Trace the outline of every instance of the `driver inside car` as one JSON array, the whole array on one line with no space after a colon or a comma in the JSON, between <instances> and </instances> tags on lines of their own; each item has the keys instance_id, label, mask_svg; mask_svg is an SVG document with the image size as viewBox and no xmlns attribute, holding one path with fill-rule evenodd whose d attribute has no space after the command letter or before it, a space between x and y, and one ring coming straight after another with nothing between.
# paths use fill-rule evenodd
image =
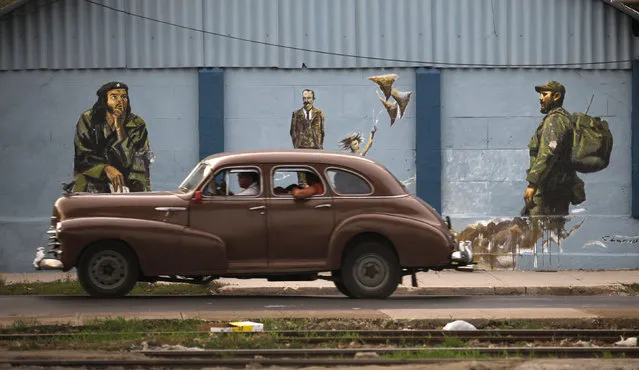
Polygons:
<instances>
[{"instance_id":1,"label":"driver inside car","mask_svg":"<svg viewBox=\"0 0 639 370\"><path fill-rule=\"evenodd\" d=\"M237 177L238 184L242 190L237 193L237 194L229 190L227 195L227 185L225 181L225 174L223 173L219 174L208 184L204 190L204 195L210 196L214 195L247 196L255 196L260 193L259 178L259 174L255 172L238 172Z\"/></svg>"}]
</instances>

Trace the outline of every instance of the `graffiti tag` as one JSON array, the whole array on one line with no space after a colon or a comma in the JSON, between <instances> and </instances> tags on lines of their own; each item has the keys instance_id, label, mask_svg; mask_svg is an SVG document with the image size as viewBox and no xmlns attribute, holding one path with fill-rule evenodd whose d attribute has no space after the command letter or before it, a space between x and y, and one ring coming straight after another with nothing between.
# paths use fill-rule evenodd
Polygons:
<instances>
[{"instance_id":1,"label":"graffiti tag","mask_svg":"<svg viewBox=\"0 0 639 370\"><path fill-rule=\"evenodd\" d=\"M614 235L616 236L611 236L607 235L609 236L604 236L603 235L602 240L607 242L624 243L635 244L639 244L639 236L631 236L633 237Z\"/></svg>"}]
</instances>

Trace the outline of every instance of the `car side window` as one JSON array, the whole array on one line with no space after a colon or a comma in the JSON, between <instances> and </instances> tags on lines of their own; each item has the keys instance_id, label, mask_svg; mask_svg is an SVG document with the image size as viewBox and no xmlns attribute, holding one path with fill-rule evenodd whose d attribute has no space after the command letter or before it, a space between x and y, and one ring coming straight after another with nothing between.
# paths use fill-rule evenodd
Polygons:
<instances>
[{"instance_id":1,"label":"car side window","mask_svg":"<svg viewBox=\"0 0 639 370\"><path fill-rule=\"evenodd\" d=\"M211 181L205 187L203 193L206 196L231 196L256 197L261 194L261 178L259 173L256 169L235 168L233 169L225 169L217 172Z\"/></svg>"},{"instance_id":2,"label":"car side window","mask_svg":"<svg viewBox=\"0 0 639 370\"><path fill-rule=\"evenodd\" d=\"M347 171L336 169L329 169L327 172L331 186L336 193L344 195L364 195L372 193L372 189L368 182L358 175L354 173Z\"/></svg>"},{"instance_id":3,"label":"car side window","mask_svg":"<svg viewBox=\"0 0 639 370\"><path fill-rule=\"evenodd\" d=\"M273 194L281 196L291 195L295 195L296 191L306 189L304 192L306 196L321 195L325 194L325 188L322 180L315 172L309 169L281 168L274 171L272 180L273 188L272 190Z\"/></svg>"}]
</instances>

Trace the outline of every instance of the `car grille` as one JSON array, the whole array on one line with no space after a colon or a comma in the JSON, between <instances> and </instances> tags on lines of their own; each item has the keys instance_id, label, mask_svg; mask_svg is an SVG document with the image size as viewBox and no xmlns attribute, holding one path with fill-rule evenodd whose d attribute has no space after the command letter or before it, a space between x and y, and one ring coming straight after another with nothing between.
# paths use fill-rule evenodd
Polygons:
<instances>
[{"instance_id":1,"label":"car grille","mask_svg":"<svg viewBox=\"0 0 639 370\"><path fill-rule=\"evenodd\" d=\"M61 247L60 249L61 244L58 238L58 234L56 228L58 221L57 217L53 216L50 219L50 225L47 231L48 238L48 242L47 244L49 248L49 253L53 253L57 254L61 253Z\"/></svg>"}]
</instances>

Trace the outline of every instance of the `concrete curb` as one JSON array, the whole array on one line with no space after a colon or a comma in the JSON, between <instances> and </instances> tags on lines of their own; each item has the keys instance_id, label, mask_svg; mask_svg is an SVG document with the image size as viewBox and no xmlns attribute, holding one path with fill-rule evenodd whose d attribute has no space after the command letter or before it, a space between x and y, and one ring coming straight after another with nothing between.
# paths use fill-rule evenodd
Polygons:
<instances>
[{"instance_id":1,"label":"concrete curb","mask_svg":"<svg viewBox=\"0 0 639 370\"><path fill-rule=\"evenodd\" d=\"M620 285L602 285L598 286L568 286L546 287L425 287L421 288L405 287L399 287L392 296L445 296L478 295L482 296L509 295L534 296L541 295L572 296L604 296L631 295ZM343 294L333 287L239 287L225 286L212 293L216 295L242 295L246 296L265 295L281 295L285 296L306 295L314 296L331 295L337 295L342 296Z\"/></svg>"},{"instance_id":2,"label":"concrete curb","mask_svg":"<svg viewBox=\"0 0 639 370\"><path fill-rule=\"evenodd\" d=\"M639 313L636 309L583 310L568 308L550 308L494 308L438 309L388 310L370 309L364 310L342 309L326 311L288 310L217 311L167 312L110 312L16 315L0 317L0 328L9 327L19 322L23 325L87 325L95 321L119 318L129 320L186 320L193 319L209 321L219 321L281 319L352 320L358 321L375 320L395 320L439 322L443 325L453 320L465 320L475 324L493 321L514 321L568 323L577 327L590 327L593 323L612 322L620 326L632 327L639 318Z\"/></svg>"}]
</instances>

